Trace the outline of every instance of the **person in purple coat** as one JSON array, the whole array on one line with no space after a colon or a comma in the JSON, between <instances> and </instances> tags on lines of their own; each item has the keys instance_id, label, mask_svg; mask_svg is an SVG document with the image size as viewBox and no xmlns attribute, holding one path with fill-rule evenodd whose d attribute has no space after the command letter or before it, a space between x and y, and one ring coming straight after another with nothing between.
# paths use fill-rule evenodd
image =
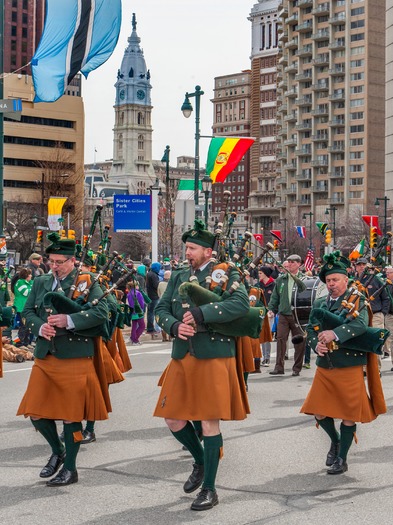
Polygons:
<instances>
[{"instance_id":1,"label":"person in purple coat","mask_svg":"<svg viewBox=\"0 0 393 525\"><path fill-rule=\"evenodd\" d=\"M127 300L128 304L132 310L132 316L131 339L132 345L139 345L141 344L139 340L145 329L144 312L145 304L143 296L139 290L139 284L135 281L128 283L129 292L127 296Z\"/></svg>"}]
</instances>

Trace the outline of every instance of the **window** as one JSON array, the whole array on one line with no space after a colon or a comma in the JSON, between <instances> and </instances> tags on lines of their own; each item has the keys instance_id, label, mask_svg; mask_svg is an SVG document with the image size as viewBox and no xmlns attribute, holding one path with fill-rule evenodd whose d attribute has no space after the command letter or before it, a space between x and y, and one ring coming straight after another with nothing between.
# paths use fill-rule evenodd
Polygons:
<instances>
[{"instance_id":1,"label":"window","mask_svg":"<svg viewBox=\"0 0 393 525\"><path fill-rule=\"evenodd\" d=\"M357 8L351 9L351 16L355 16L359 15L364 14L365 10L364 11L364 7L359 7Z\"/></svg>"},{"instance_id":2,"label":"window","mask_svg":"<svg viewBox=\"0 0 393 525\"><path fill-rule=\"evenodd\" d=\"M364 142L364 139L362 138L356 138L354 139L350 139L350 146L363 146Z\"/></svg>"},{"instance_id":3,"label":"window","mask_svg":"<svg viewBox=\"0 0 393 525\"><path fill-rule=\"evenodd\" d=\"M138 138L138 150L144 150L144 137L143 135L139 135Z\"/></svg>"},{"instance_id":4,"label":"window","mask_svg":"<svg viewBox=\"0 0 393 525\"><path fill-rule=\"evenodd\" d=\"M361 199L365 198L363 196L364 192L362 191L350 191L349 194L349 198L354 199Z\"/></svg>"},{"instance_id":5,"label":"window","mask_svg":"<svg viewBox=\"0 0 393 525\"><path fill-rule=\"evenodd\" d=\"M351 178L350 181L350 185L352 186L363 185L364 181L365 180L361 177L357 178Z\"/></svg>"},{"instance_id":6,"label":"window","mask_svg":"<svg viewBox=\"0 0 393 525\"><path fill-rule=\"evenodd\" d=\"M360 99L352 99L350 102L350 107L355 107L364 105L364 99L362 98Z\"/></svg>"},{"instance_id":7,"label":"window","mask_svg":"<svg viewBox=\"0 0 393 525\"><path fill-rule=\"evenodd\" d=\"M352 112L350 116L351 120L356 120L363 119L364 117L364 112L354 112L353 114Z\"/></svg>"},{"instance_id":8,"label":"window","mask_svg":"<svg viewBox=\"0 0 393 525\"><path fill-rule=\"evenodd\" d=\"M350 165L349 168L351 173L364 172L364 165L362 164L358 165L354 164L356 165Z\"/></svg>"},{"instance_id":9,"label":"window","mask_svg":"<svg viewBox=\"0 0 393 525\"><path fill-rule=\"evenodd\" d=\"M359 47L355 47L351 48L351 55L365 54L365 47L363 46L357 46Z\"/></svg>"},{"instance_id":10,"label":"window","mask_svg":"<svg viewBox=\"0 0 393 525\"><path fill-rule=\"evenodd\" d=\"M355 34L351 35L351 42L359 41L364 40L364 33L357 33L359 34Z\"/></svg>"},{"instance_id":11,"label":"window","mask_svg":"<svg viewBox=\"0 0 393 525\"><path fill-rule=\"evenodd\" d=\"M356 125L354 126L350 126L350 133L357 133L364 132L364 125Z\"/></svg>"},{"instance_id":12,"label":"window","mask_svg":"<svg viewBox=\"0 0 393 525\"><path fill-rule=\"evenodd\" d=\"M356 73L352 73L350 77L351 81L356 81L363 80L364 78L364 72L360 72Z\"/></svg>"},{"instance_id":13,"label":"window","mask_svg":"<svg viewBox=\"0 0 393 525\"><path fill-rule=\"evenodd\" d=\"M350 88L351 95L352 94L356 94L363 93L364 91L364 86L362 85L358 86L355 86Z\"/></svg>"},{"instance_id":14,"label":"window","mask_svg":"<svg viewBox=\"0 0 393 525\"><path fill-rule=\"evenodd\" d=\"M359 67L363 67L365 63L364 59L358 59L356 60L352 60L350 63L350 67L353 68Z\"/></svg>"},{"instance_id":15,"label":"window","mask_svg":"<svg viewBox=\"0 0 393 525\"><path fill-rule=\"evenodd\" d=\"M364 151L357 151L353 152L350 152L350 159L363 159L364 157Z\"/></svg>"},{"instance_id":16,"label":"window","mask_svg":"<svg viewBox=\"0 0 393 525\"><path fill-rule=\"evenodd\" d=\"M355 29L357 28L364 27L365 25L365 20L363 19L359 19L361 20L352 21L351 24L351 29Z\"/></svg>"}]
</instances>

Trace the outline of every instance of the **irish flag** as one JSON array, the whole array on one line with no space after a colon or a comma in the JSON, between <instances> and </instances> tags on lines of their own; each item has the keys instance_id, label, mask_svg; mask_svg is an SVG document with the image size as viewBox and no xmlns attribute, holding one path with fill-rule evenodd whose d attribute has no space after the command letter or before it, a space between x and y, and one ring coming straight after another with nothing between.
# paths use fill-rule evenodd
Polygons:
<instances>
[{"instance_id":1,"label":"irish flag","mask_svg":"<svg viewBox=\"0 0 393 525\"><path fill-rule=\"evenodd\" d=\"M364 255L365 249L365 239L363 238L349 255L349 259L352 261L357 259Z\"/></svg>"},{"instance_id":2,"label":"irish flag","mask_svg":"<svg viewBox=\"0 0 393 525\"><path fill-rule=\"evenodd\" d=\"M234 170L241 160L244 155L255 141L255 138L245 137L213 137L211 141L208 152L206 168L206 172L210 177L213 184L219 182L224 182L228 174Z\"/></svg>"}]
</instances>

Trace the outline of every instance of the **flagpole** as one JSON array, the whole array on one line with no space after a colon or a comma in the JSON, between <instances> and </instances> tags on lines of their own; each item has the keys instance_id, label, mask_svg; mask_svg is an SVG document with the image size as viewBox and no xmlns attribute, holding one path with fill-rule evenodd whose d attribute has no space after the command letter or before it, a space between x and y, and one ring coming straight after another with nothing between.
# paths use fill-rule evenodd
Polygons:
<instances>
[{"instance_id":1,"label":"flagpole","mask_svg":"<svg viewBox=\"0 0 393 525\"><path fill-rule=\"evenodd\" d=\"M0 236L4 235L4 194L3 185L4 187L3 174L4 140L4 114L0 112ZM4 65L3 54L4 50L3 46L4 42L4 0L0 0L0 99L3 99L4 93L4 82L3 78L4 72Z\"/></svg>"}]
</instances>

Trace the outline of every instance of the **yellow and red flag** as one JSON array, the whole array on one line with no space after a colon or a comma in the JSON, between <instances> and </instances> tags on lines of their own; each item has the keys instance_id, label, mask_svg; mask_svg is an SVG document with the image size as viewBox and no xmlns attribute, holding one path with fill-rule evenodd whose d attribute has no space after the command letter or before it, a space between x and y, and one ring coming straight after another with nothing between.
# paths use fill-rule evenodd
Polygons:
<instances>
[{"instance_id":1,"label":"yellow and red flag","mask_svg":"<svg viewBox=\"0 0 393 525\"><path fill-rule=\"evenodd\" d=\"M206 172L210 177L213 184L219 182L224 182L228 174L234 170L241 160L244 155L255 141L255 138L245 137L213 137L211 141L208 152L206 167Z\"/></svg>"}]
</instances>

